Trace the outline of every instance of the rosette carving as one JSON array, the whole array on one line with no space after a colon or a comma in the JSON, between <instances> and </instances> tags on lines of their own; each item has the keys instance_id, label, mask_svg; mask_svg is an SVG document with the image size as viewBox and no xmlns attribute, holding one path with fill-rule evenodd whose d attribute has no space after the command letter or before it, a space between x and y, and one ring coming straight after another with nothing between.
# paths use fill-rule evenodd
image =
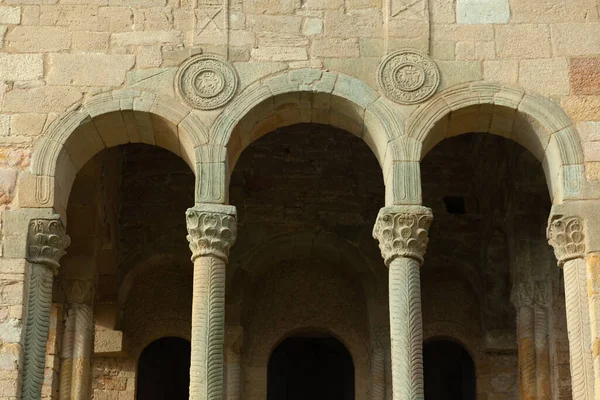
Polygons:
<instances>
[{"instance_id":1,"label":"rosette carving","mask_svg":"<svg viewBox=\"0 0 600 400\"><path fill-rule=\"evenodd\" d=\"M386 207L381 209L377 218L373 231L373 237L379 241L379 246L386 265L390 265L393 260L398 257L406 257L415 259L422 264L428 242L428 230L431 224L433 218L431 210L429 208L418 206L400 207Z\"/></svg>"},{"instance_id":2,"label":"rosette carving","mask_svg":"<svg viewBox=\"0 0 600 400\"><path fill-rule=\"evenodd\" d=\"M31 221L29 225L28 236L27 259L30 263L43 265L52 269L55 274L59 270L59 259L66 253L65 250L70 244L70 237L65 233L65 229L60 220L56 219L37 219Z\"/></svg>"},{"instance_id":3,"label":"rosette carving","mask_svg":"<svg viewBox=\"0 0 600 400\"><path fill-rule=\"evenodd\" d=\"M176 79L176 86L180 95L191 106L197 109L206 110L212 110L223 106L229 102L234 96L238 86L238 77L234 68L228 62L215 55L206 54L193 57L186 61L180 66Z\"/></svg>"},{"instance_id":4,"label":"rosette carving","mask_svg":"<svg viewBox=\"0 0 600 400\"><path fill-rule=\"evenodd\" d=\"M583 221L578 217L570 217L559 215L552 217L549 223L547 234L549 244L554 248L554 252L560 266L562 267L566 261L578 258L583 258L585 254L585 240Z\"/></svg>"},{"instance_id":5,"label":"rosette carving","mask_svg":"<svg viewBox=\"0 0 600 400\"><path fill-rule=\"evenodd\" d=\"M187 238L192 252L192 261L201 256L213 256L226 261L229 255L229 251L235 242L237 234L237 224L235 207L229 206L212 206L211 209L200 209L192 208L187 210L186 215L186 220L188 232Z\"/></svg>"},{"instance_id":6,"label":"rosette carving","mask_svg":"<svg viewBox=\"0 0 600 400\"><path fill-rule=\"evenodd\" d=\"M432 59L426 55L414 50L401 50L388 55L379 66L377 78L380 86L387 96L397 103L404 104L416 104L426 100L434 94L440 83L440 75L438 67Z\"/></svg>"}]
</instances>

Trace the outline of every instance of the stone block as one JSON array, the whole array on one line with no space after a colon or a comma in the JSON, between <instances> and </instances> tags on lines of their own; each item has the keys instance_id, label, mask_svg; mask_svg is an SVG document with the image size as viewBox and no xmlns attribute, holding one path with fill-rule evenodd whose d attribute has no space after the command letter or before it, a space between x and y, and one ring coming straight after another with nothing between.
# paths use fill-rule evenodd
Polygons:
<instances>
[{"instance_id":1,"label":"stone block","mask_svg":"<svg viewBox=\"0 0 600 400\"><path fill-rule=\"evenodd\" d=\"M72 48L74 51L95 52L104 52L109 48L110 33L106 32L85 32L77 31L72 33Z\"/></svg>"},{"instance_id":2,"label":"stone block","mask_svg":"<svg viewBox=\"0 0 600 400\"><path fill-rule=\"evenodd\" d=\"M600 97L596 96L568 96L561 99L561 106L563 109L574 122L591 121L600 121Z\"/></svg>"},{"instance_id":3,"label":"stone block","mask_svg":"<svg viewBox=\"0 0 600 400\"><path fill-rule=\"evenodd\" d=\"M44 68L42 56L39 54L14 54L0 53L0 80L8 81L23 80L34 80L42 77Z\"/></svg>"},{"instance_id":4,"label":"stone block","mask_svg":"<svg viewBox=\"0 0 600 400\"><path fill-rule=\"evenodd\" d=\"M511 22L516 23L526 23L530 22L547 23L581 22L598 20L598 12L596 3L588 0L571 0L567 1L545 0L529 0L525 1L519 0L510 0Z\"/></svg>"},{"instance_id":5,"label":"stone block","mask_svg":"<svg viewBox=\"0 0 600 400\"><path fill-rule=\"evenodd\" d=\"M570 61L570 75L571 93L577 95L600 95L600 58L592 57L572 58Z\"/></svg>"},{"instance_id":6,"label":"stone block","mask_svg":"<svg viewBox=\"0 0 600 400\"><path fill-rule=\"evenodd\" d=\"M321 39L314 39L311 48L311 55L314 57L335 58L360 57L358 38L323 38Z\"/></svg>"},{"instance_id":7,"label":"stone block","mask_svg":"<svg viewBox=\"0 0 600 400\"><path fill-rule=\"evenodd\" d=\"M515 60L489 60L483 62L484 79L488 81L499 82L513 84L517 83L519 71L519 61Z\"/></svg>"},{"instance_id":8,"label":"stone block","mask_svg":"<svg viewBox=\"0 0 600 400\"><path fill-rule=\"evenodd\" d=\"M446 0L430 0L429 2L431 22L436 23L452 24L456 22L456 9L454 3Z\"/></svg>"},{"instance_id":9,"label":"stone block","mask_svg":"<svg viewBox=\"0 0 600 400\"><path fill-rule=\"evenodd\" d=\"M146 31L124 32L113 33L111 37L111 44L117 46L147 46L165 44L177 44L182 42L183 37L181 32L172 30L173 31Z\"/></svg>"},{"instance_id":10,"label":"stone block","mask_svg":"<svg viewBox=\"0 0 600 400\"><path fill-rule=\"evenodd\" d=\"M83 95L82 91L73 87L63 86L43 86L27 89L13 89L5 94L3 103L5 111L29 113L39 113L62 112L77 102L81 100Z\"/></svg>"},{"instance_id":11,"label":"stone block","mask_svg":"<svg viewBox=\"0 0 600 400\"><path fill-rule=\"evenodd\" d=\"M494 41L494 27L490 25L470 25L448 24L434 24L432 27L432 40L441 41L452 41L456 42L461 41Z\"/></svg>"},{"instance_id":12,"label":"stone block","mask_svg":"<svg viewBox=\"0 0 600 400\"><path fill-rule=\"evenodd\" d=\"M244 11L249 14L292 14L301 7L301 0L246 0L244 3Z\"/></svg>"},{"instance_id":13,"label":"stone block","mask_svg":"<svg viewBox=\"0 0 600 400\"><path fill-rule=\"evenodd\" d=\"M302 33L307 36L310 36L320 34L323 32L323 19L319 18L307 18L304 22L302 28Z\"/></svg>"},{"instance_id":14,"label":"stone block","mask_svg":"<svg viewBox=\"0 0 600 400\"><path fill-rule=\"evenodd\" d=\"M569 56L592 55L597 55L600 51L600 22L589 22L587 23L559 23L551 25L552 39L552 44L555 56Z\"/></svg>"},{"instance_id":15,"label":"stone block","mask_svg":"<svg viewBox=\"0 0 600 400\"><path fill-rule=\"evenodd\" d=\"M8 47L14 51L25 52L48 52L66 50L70 48L71 44L71 33L65 28L61 27L39 26L16 26L5 36L8 43Z\"/></svg>"},{"instance_id":16,"label":"stone block","mask_svg":"<svg viewBox=\"0 0 600 400\"><path fill-rule=\"evenodd\" d=\"M371 10L359 10L348 13L338 10L325 12L324 27L324 32L325 36L342 37L346 38L353 37L361 38L368 37L381 37L383 33L383 23L382 14L380 9L375 9Z\"/></svg>"},{"instance_id":17,"label":"stone block","mask_svg":"<svg viewBox=\"0 0 600 400\"><path fill-rule=\"evenodd\" d=\"M19 7L4 6L0 6L0 24L19 24L21 21L21 8Z\"/></svg>"},{"instance_id":18,"label":"stone block","mask_svg":"<svg viewBox=\"0 0 600 400\"><path fill-rule=\"evenodd\" d=\"M502 25L496 27L496 49L498 58L512 58L521 59L546 58L551 56L550 33L548 25L526 24L522 25Z\"/></svg>"},{"instance_id":19,"label":"stone block","mask_svg":"<svg viewBox=\"0 0 600 400\"><path fill-rule=\"evenodd\" d=\"M564 58L558 58L554 59L548 59L526 60L521 61L519 72L519 84L524 88L547 96L558 95L565 95L569 94L569 66L568 61Z\"/></svg>"},{"instance_id":20,"label":"stone block","mask_svg":"<svg viewBox=\"0 0 600 400\"><path fill-rule=\"evenodd\" d=\"M509 0L456 0L456 19L459 24L505 24L509 22L510 17Z\"/></svg>"},{"instance_id":21,"label":"stone block","mask_svg":"<svg viewBox=\"0 0 600 400\"><path fill-rule=\"evenodd\" d=\"M460 42L456 43L455 56L457 61L466 61L487 60L495 58L495 44L493 41L485 42Z\"/></svg>"},{"instance_id":22,"label":"stone block","mask_svg":"<svg viewBox=\"0 0 600 400\"><path fill-rule=\"evenodd\" d=\"M432 41L431 44L431 56L436 60L442 60L451 61L455 60L456 54L456 43L451 41Z\"/></svg>"},{"instance_id":23,"label":"stone block","mask_svg":"<svg viewBox=\"0 0 600 400\"><path fill-rule=\"evenodd\" d=\"M439 61L438 65L441 75L441 79L440 90L462 83L481 80L483 78L482 63L473 61Z\"/></svg>"},{"instance_id":24,"label":"stone block","mask_svg":"<svg viewBox=\"0 0 600 400\"><path fill-rule=\"evenodd\" d=\"M345 5L345 0L326 0L328 1L320 0L303 0L302 4L302 8L306 10L319 10L338 9Z\"/></svg>"},{"instance_id":25,"label":"stone block","mask_svg":"<svg viewBox=\"0 0 600 400\"><path fill-rule=\"evenodd\" d=\"M290 33L299 33L302 22L302 18L298 16L280 15L252 15L247 17L247 25L256 32L267 32Z\"/></svg>"},{"instance_id":26,"label":"stone block","mask_svg":"<svg viewBox=\"0 0 600 400\"><path fill-rule=\"evenodd\" d=\"M293 47L261 47L259 48L252 49L251 54L251 58L258 60L283 61L308 60L308 56L307 52L305 48Z\"/></svg>"},{"instance_id":27,"label":"stone block","mask_svg":"<svg viewBox=\"0 0 600 400\"><path fill-rule=\"evenodd\" d=\"M135 56L131 55L112 55L90 54L51 54L48 60L49 70L47 76L47 83L53 85L101 86L120 86L125 80L125 72L132 68L135 62Z\"/></svg>"}]
</instances>

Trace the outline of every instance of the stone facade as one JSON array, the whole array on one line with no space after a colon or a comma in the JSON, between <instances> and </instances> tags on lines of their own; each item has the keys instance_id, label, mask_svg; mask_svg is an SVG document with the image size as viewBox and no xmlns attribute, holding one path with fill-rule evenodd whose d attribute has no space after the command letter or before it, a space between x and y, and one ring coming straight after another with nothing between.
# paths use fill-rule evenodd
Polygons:
<instances>
[{"instance_id":1,"label":"stone facade","mask_svg":"<svg viewBox=\"0 0 600 400\"><path fill-rule=\"evenodd\" d=\"M458 342L474 361L477 399L600 399L600 78L600 15L594 0L0 0L0 399L63 399L134 400L140 380L136 368L141 353L157 339L174 336L191 341L190 399L265 400L270 353L287 337L335 337L353 357L355 399L422 399L428 389L424 378L423 344L442 339Z\"/></svg>"}]
</instances>

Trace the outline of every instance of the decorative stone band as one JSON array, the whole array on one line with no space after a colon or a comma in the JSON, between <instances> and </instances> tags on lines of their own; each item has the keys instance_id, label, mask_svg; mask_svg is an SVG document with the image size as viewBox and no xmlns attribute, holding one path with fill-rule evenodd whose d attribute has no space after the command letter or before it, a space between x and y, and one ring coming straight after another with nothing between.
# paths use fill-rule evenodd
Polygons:
<instances>
[{"instance_id":1,"label":"decorative stone band","mask_svg":"<svg viewBox=\"0 0 600 400\"><path fill-rule=\"evenodd\" d=\"M547 231L547 236L549 244L554 248L555 255L558 261L559 266L562 267L566 261L578 258L583 258L585 254L584 228L583 221L578 217L574 217L559 215L551 215Z\"/></svg>"},{"instance_id":2,"label":"decorative stone band","mask_svg":"<svg viewBox=\"0 0 600 400\"><path fill-rule=\"evenodd\" d=\"M58 271L60 258L66 253L65 250L70 244L70 237L66 235L64 226L57 215L56 219L36 219L31 221L29 225L28 236L27 259L30 263L43 265L53 270L55 275Z\"/></svg>"},{"instance_id":3,"label":"decorative stone band","mask_svg":"<svg viewBox=\"0 0 600 400\"><path fill-rule=\"evenodd\" d=\"M187 239L190 244L190 248L192 252L192 261L201 256L213 256L223 260L227 261L229 254L231 248L235 242L237 234L236 210L234 206L210 204L199 206L186 210L186 220L188 232Z\"/></svg>"},{"instance_id":4,"label":"decorative stone band","mask_svg":"<svg viewBox=\"0 0 600 400\"><path fill-rule=\"evenodd\" d=\"M415 259L422 265L428 242L428 230L431 224L433 216L430 208L419 206L394 206L381 208L373 230L373 237L379 241L379 246L386 265L389 266L392 261L398 257L406 257Z\"/></svg>"}]
</instances>

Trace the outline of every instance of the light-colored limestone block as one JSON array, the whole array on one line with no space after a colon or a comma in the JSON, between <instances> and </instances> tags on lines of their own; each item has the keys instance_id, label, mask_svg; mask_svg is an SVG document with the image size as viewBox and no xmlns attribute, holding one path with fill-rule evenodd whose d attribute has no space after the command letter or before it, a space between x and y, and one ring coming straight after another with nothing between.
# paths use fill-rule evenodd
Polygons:
<instances>
[{"instance_id":1,"label":"light-colored limestone block","mask_svg":"<svg viewBox=\"0 0 600 400\"><path fill-rule=\"evenodd\" d=\"M567 59L561 58L556 59L526 60L520 61L519 76L519 84L524 88L547 96L558 95L568 95L570 90L569 77L569 65Z\"/></svg>"},{"instance_id":2,"label":"light-colored limestone block","mask_svg":"<svg viewBox=\"0 0 600 400\"><path fill-rule=\"evenodd\" d=\"M3 103L5 111L32 113L55 112L61 112L80 100L83 95L82 91L70 86L42 86L29 89L13 89L5 94Z\"/></svg>"},{"instance_id":3,"label":"light-colored limestone block","mask_svg":"<svg viewBox=\"0 0 600 400\"><path fill-rule=\"evenodd\" d=\"M566 56L595 55L600 53L600 40L596 40L600 35L600 22L591 22L587 23L559 23L551 25L552 48L555 56Z\"/></svg>"},{"instance_id":4,"label":"light-colored limestone block","mask_svg":"<svg viewBox=\"0 0 600 400\"><path fill-rule=\"evenodd\" d=\"M551 56L550 35L550 30L547 25L527 24L521 25L500 25L495 28L496 34L496 49L498 58L502 59L507 58L526 59L533 58L545 58ZM531 45L535 42L535 46Z\"/></svg>"},{"instance_id":5,"label":"light-colored limestone block","mask_svg":"<svg viewBox=\"0 0 600 400\"><path fill-rule=\"evenodd\" d=\"M31 26L16 26L7 34L6 39L9 48L19 52L45 52L60 51L69 49L71 45L71 33L68 29L61 27Z\"/></svg>"},{"instance_id":6,"label":"light-colored limestone block","mask_svg":"<svg viewBox=\"0 0 600 400\"><path fill-rule=\"evenodd\" d=\"M21 21L21 7L2 6L0 9L0 24L19 24Z\"/></svg>"},{"instance_id":7,"label":"light-colored limestone block","mask_svg":"<svg viewBox=\"0 0 600 400\"><path fill-rule=\"evenodd\" d=\"M87 54L83 55L69 54L51 54L48 60L49 69L47 77L47 83L54 85L99 86L120 86L125 80L125 73L135 64L135 56L131 55L105 55Z\"/></svg>"},{"instance_id":8,"label":"light-colored limestone block","mask_svg":"<svg viewBox=\"0 0 600 400\"><path fill-rule=\"evenodd\" d=\"M456 0L456 19L459 24L507 24L510 18L509 0Z\"/></svg>"}]
</instances>

